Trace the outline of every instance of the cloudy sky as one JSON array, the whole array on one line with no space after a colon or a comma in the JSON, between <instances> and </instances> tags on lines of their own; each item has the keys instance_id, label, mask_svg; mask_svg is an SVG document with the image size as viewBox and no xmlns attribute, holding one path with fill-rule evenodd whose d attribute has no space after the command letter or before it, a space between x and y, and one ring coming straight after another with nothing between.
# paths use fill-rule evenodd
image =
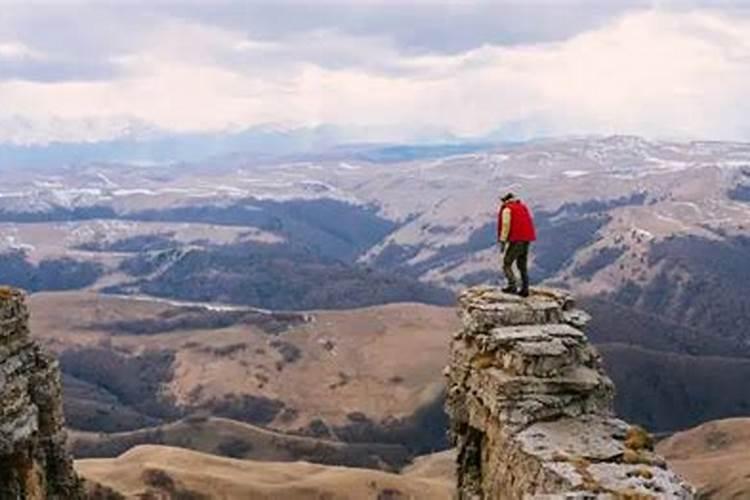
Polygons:
<instances>
[{"instance_id":1,"label":"cloudy sky","mask_svg":"<svg viewBox=\"0 0 750 500\"><path fill-rule=\"evenodd\" d=\"M336 125L367 138L413 139L417 137L508 135L514 138L589 133L631 133L660 138L750 139L750 1L544 0L412 0L268 1L218 2L99 1L95 2L0 0L0 141L94 140L115 136L125 127L181 132L234 130L256 125L299 126Z\"/></svg>"}]
</instances>

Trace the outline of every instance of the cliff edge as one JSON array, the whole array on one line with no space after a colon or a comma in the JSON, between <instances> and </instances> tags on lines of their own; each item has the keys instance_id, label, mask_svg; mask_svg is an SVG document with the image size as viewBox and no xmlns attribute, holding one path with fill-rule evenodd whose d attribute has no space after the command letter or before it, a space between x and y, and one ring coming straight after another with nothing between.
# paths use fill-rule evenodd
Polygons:
<instances>
[{"instance_id":1,"label":"cliff edge","mask_svg":"<svg viewBox=\"0 0 750 500\"><path fill-rule=\"evenodd\" d=\"M653 442L646 432L615 417L613 410L614 385L605 373L599 356L582 331L589 316L575 307L572 297L561 291L536 289L528 299L502 293L494 287L475 287L465 291L459 298L459 313L463 326L451 343L450 363L446 370L448 389L446 408L451 420L451 437L457 448L458 500L531 499L693 499L695 490L668 467L665 461L653 452Z\"/></svg>"},{"instance_id":2,"label":"cliff edge","mask_svg":"<svg viewBox=\"0 0 750 500\"><path fill-rule=\"evenodd\" d=\"M75 500L83 497L81 485L74 471L72 460L65 447L66 439L63 416L60 377L57 361L43 351L39 345L30 339L28 323L28 313L22 292L6 288L0 288L0 500L22 500L55 499Z\"/></svg>"}]
</instances>

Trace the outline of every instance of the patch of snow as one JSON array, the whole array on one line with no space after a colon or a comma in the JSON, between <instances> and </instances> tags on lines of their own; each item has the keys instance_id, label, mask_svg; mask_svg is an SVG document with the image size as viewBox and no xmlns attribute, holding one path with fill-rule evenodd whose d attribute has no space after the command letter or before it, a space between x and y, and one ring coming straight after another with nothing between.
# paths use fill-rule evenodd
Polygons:
<instances>
[{"instance_id":1,"label":"patch of snow","mask_svg":"<svg viewBox=\"0 0 750 500\"><path fill-rule=\"evenodd\" d=\"M233 186L223 185L216 185L218 186L213 186L216 190L221 191L227 193L231 196L239 196L241 197L249 195L247 191Z\"/></svg>"},{"instance_id":2,"label":"patch of snow","mask_svg":"<svg viewBox=\"0 0 750 500\"><path fill-rule=\"evenodd\" d=\"M642 236L646 239L648 240L652 240L656 237L650 231L640 228L637 227L634 229L638 235Z\"/></svg>"},{"instance_id":3,"label":"patch of snow","mask_svg":"<svg viewBox=\"0 0 750 500\"><path fill-rule=\"evenodd\" d=\"M340 162L338 166L342 169L349 170L359 170L363 167L344 162Z\"/></svg>"},{"instance_id":4,"label":"patch of snow","mask_svg":"<svg viewBox=\"0 0 750 500\"><path fill-rule=\"evenodd\" d=\"M289 188L294 186L294 182L277 182L261 181L257 183L257 187L268 189L280 189Z\"/></svg>"},{"instance_id":5,"label":"patch of snow","mask_svg":"<svg viewBox=\"0 0 750 500\"><path fill-rule=\"evenodd\" d=\"M106 187L110 188L114 188L118 187L118 185L112 181L105 175L104 174L99 172L97 175L104 183Z\"/></svg>"},{"instance_id":6,"label":"patch of snow","mask_svg":"<svg viewBox=\"0 0 750 500\"><path fill-rule=\"evenodd\" d=\"M141 195L154 196L160 194L155 191L150 189L138 188L131 189L118 189L111 192L112 195L116 196L120 196Z\"/></svg>"},{"instance_id":7,"label":"patch of snow","mask_svg":"<svg viewBox=\"0 0 750 500\"><path fill-rule=\"evenodd\" d=\"M37 248L34 245L27 243L22 242L18 240L15 234L6 234L3 240L0 240L0 247L7 249L14 250L19 250L24 253L33 251Z\"/></svg>"},{"instance_id":8,"label":"patch of snow","mask_svg":"<svg viewBox=\"0 0 750 500\"><path fill-rule=\"evenodd\" d=\"M101 189L95 188L80 188L76 189L56 189L49 192L53 202L58 205L68 208L71 208L76 205L82 205L91 204L106 197L103 193Z\"/></svg>"},{"instance_id":9,"label":"patch of snow","mask_svg":"<svg viewBox=\"0 0 750 500\"><path fill-rule=\"evenodd\" d=\"M30 192L18 191L14 191L10 192L0 192L0 198L18 198L26 196L30 194Z\"/></svg>"},{"instance_id":10,"label":"patch of snow","mask_svg":"<svg viewBox=\"0 0 750 500\"><path fill-rule=\"evenodd\" d=\"M699 205L693 202L681 201L677 201L673 203L676 205L686 206L692 209L699 214L703 214L703 211Z\"/></svg>"},{"instance_id":11,"label":"patch of snow","mask_svg":"<svg viewBox=\"0 0 750 500\"><path fill-rule=\"evenodd\" d=\"M224 312L241 311L254 312L262 314L273 314L271 310L246 306L242 306L227 304L204 302L181 301L144 295L136 295L108 294L108 296L116 297L121 299L145 302L149 302L165 304L175 307L193 308L198 307L211 311Z\"/></svg>"},{"instance_id":12,"label":"patch of snow","mask_svg":"<svg viewBox=\"0 0 750 500\"><path fill-rule=\"evenodd\" d=\"M685 229L689 227L688 225L681 221L673 217L668 216L658 212L655 212L654 215L659 219L669 223L673 225L679 226L680 228Z\"/></svg>"},{"instance_id":13,"label":"patch of snow","mask_svg":"<svg viewBox=\"0 0 750 500\"><path fill-rule=\"evenodd\" d=\"M592 173L590 171L580 170L567 170L562 172L563 175L569 178L575 178L589 175Z\"/></svg>"},{"instance_id":14,"label":"patch of snow","mask_svg":"<svg viewBox=\"0 0 750 500\"><path fill-rule=\"evenodd\" d=\"M717 162L716 165L721 168L733 168L750 167L750 158L746 159L738 160L725 160Z\"/></svg>"},{"instance_id":15,"label":"patch of snow","mask_svg":"<svg viewBox=\"0 0 750 500\"><path fill-rule=\"evenodd\" d=\"M42 189L60 189L64 188L64 184L58 181L40 180L33 180L33 186Z\"/></svg>"},{"instance_id":16,"label":"patch of snow","mask_svg":"<svg viewBox=\"0 0 750 500\"><path fill-rule=\"evenodd\" d=\"M693 166L693 163L685 161L677 160L665 159L654 157L650 157L645 160L650 167L654 167L661 170L667 170L672 172L677 171L681 171Z\"/></svg>"},{"instance_id":17,"label":"patch of snow","mask_svg":"<svg viewBox=\"0 0 750 500\"><path fill-rule=\"evenodd\" d=\"M176 194L184 194L189 195L199 193L205 193L205 191L200 189L192 188L165 187L167 188L162 188L158 190L159 194L167 193Z\"/></svg>"}]
</instances>

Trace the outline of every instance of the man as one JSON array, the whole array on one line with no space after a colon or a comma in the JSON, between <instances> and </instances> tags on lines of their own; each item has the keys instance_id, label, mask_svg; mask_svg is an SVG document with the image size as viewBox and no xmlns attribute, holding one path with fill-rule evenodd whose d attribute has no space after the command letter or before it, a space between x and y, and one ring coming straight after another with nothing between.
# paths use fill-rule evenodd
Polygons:
<instances>
[{"instance_id":1,"label":"man","mask_svg":"<svg viewBox=\"0 0 750 500\"><path fill-rule=\"evenodd\" d=\"M536 239L535 227L532 216L527 206L512 193L508 193L500 199L502 203L498 215L498 240L503 258L503 269L507 282L507 286L501 290L506 293L517 293L523 297L527 297L529 293L528 265L527 265L530 243ZM517 280L513 268L514 264L519 268L521 279L521 289L517 289Z\"/></svg>"}]
</instances>

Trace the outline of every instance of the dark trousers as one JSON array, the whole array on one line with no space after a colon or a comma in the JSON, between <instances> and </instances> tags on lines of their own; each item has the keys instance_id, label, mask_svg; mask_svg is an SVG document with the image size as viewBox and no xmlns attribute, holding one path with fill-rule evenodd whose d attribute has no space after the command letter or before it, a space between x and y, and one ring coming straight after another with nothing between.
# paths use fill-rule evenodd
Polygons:
<instances>
[{"instance_id":1,"label":"dark trousers","mask_svg":"<svg viewBox=\"0 0 750 500\"><path fill-rule=\"evenodd\" d=\"M517 289L517 280L512 266L516 263L521 276L522 289L527 290L529 286L528 269L528 258L530 242L509 242L503 257L503 271L507 280L508 285Z\"/></svg>"}]
</instances>

